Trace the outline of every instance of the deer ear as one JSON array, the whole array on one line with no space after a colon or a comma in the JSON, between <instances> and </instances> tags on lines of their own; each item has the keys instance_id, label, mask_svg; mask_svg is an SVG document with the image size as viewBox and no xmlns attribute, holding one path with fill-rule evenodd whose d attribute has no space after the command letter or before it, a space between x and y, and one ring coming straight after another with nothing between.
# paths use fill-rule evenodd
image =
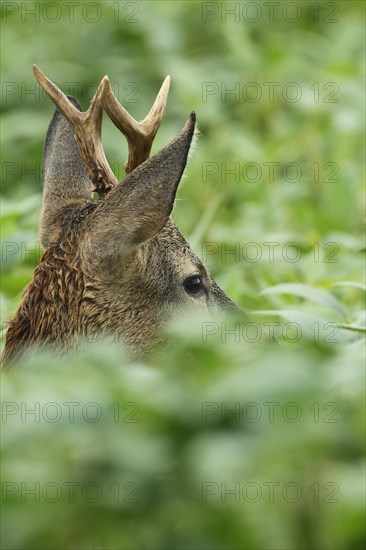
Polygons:
<instances>
[{"instance_id":1,"label":"deer ear","mask_svg":"<svg viewBox=\"0 0 366 550\"><path fill-rule=\"evenodd\" d=\"M172 142L134 170L110 192L94 213L91 219L87 237L87 256L91 261L93 257L105 257L109 249L123 254L128 252L130 248L143 243L158 234L166 223L172 211L177 189L185 168L195 128L196 113L192 113L186 124L178 135Z\"/></svg>"},{"instance_id":2,"label":"deer ear","mask_svg":"<svg viewBox=\"0 0 366 550\"><path fill-rule=\"evenodd\" d=\"M43 246L48 246L52 232L55 228L55 220L59 211L70 203L83 202L89 198L94 187L88 176L81 159L73 133L66 119L60 111L56 109L48 129L44 148L42 164L42 181L44 189L43 206L41 221L41 240ZM69 101L80 111L80 105L75 98L68 96Z\"/></svg>"}]
</instances>

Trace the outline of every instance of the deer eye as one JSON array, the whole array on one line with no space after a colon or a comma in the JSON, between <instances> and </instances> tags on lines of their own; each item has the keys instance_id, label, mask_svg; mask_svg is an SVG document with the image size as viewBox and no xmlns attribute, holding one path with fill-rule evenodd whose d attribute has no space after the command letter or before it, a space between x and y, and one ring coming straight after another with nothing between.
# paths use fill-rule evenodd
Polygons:
<instances>
[{"instance_id":1,"label":"deer eye","mask_svg":"<svg viewBox=\"0 0 366 550\"><path fill-rule=\"evenodd\" d=\"M205 287L203 283L202 279L200 275L195 275L188 277L184 282L184 287L187 293L193 296L198 297L205 293Z\"/></svg>"}]
</instances>

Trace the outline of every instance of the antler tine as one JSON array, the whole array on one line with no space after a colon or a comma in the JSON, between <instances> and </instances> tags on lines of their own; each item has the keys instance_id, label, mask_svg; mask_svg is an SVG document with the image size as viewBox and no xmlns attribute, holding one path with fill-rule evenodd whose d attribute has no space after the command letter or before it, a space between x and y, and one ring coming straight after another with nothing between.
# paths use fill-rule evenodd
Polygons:
<instances>
[{"instance_id":1,"label":"antler tine","mask_svg":"<svg viewBox=\"0 0 366 550\"><path fill-rule=\"evenodd\" d=\"M101 195L105 195L118 182L111 169L105 156L101 140L101 134L103 107L101 99L103 97L105 88L108 81L107 77L103 78L95 94L87 111L83 112L79 111L69 100L65 94L42 73L38 67L34 64L33 68L34 74L40 85L59 109L68 121L71 127L78 146L81 157L90 179L95 185L95 190Z\"/></svg>"},{"instance_id":2,"label":"antler tine","mask_svg":"<svg viewBox=\"0 0 366 550\"><path fill-rule=\"evenodd\" d=\"M168 75L165 79L161 87L154 103L150 111L141 124L150 129L150 131L153 135L155 137L157 131L160 125L165 112L168 96L170 85L170 76Z\"/></svg>"},{"instance_id":3,"label":"antler tine","mask_svg":"<svg viewBox=\"0 0 366 550\"><path fill-rule=\"evenodd\" d=\"M126 137L128 144L128 160L125 164L126 173L130 172L142 163L149 158L152 144L164 114L166 106L170 83L170 76L167 76L164 81L154 103L154 104L147 116L140 122L136 121L117 100L112 90L108 78L104 88L104 92L102 96L102 103L104 108L108 115L116 126Z\"/></svg>"}]
</instances>

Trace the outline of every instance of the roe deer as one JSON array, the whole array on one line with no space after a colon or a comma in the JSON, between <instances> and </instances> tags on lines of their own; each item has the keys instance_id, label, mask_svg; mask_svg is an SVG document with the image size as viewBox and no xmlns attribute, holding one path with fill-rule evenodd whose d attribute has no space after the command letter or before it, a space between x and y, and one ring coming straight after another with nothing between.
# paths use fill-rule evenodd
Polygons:
<instances>
[{"instance_id":1,"label":"roe deer","mask_svg":"<svg viewBox=\"0 0 366 550\"><path fill-rule=\"evenodd\" d=\"M34 73L39 83L57 107L48 129L43 156L43 204L40 222L40 240L45 251L24 294L22 303L9 325L3 359L5 365L21 358L27 348L37 349L45 345L66 355L75 353L81 340L100 334L115 336L135 354L142 355L159 343L159 331L182 307L208 310L239 309L216 284L201 261L193 252L170 216L178 186L185 168L195 129L195 112L191 114L183 128L173 141L149 159L151 147L165 110L170 79L166 78L150 112L142 122L135 121L113 96L108 77L103 78L87 111L82 113L79 103L72 97L67 97L34 65ZM101 141L101 130L103 109L127 139L129 151L125 178L118 182L106 160ZM99 195L98 201L90 198L95 190Z\"/></svg>"}]
</instances>

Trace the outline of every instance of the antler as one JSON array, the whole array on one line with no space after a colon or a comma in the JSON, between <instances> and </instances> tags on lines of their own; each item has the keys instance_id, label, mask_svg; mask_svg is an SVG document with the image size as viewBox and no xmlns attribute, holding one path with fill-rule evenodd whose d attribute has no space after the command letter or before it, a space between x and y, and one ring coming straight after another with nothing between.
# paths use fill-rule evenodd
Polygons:
<instances>
[{"instance_id":1,"label":"antler","mask_svg":"<svg viewBox=\"0 0 366 550\"><path fill-rule=\"evenodd\" d=\"M107 75L103 78L91 102L90 106L86 112L81 112L70 102L65 94L43 74L37 66L33 64L33 71L38 82L68 121L74 133L82 160L90 178L99 194L103 196L118 182L111 169L105 156L101 140L101 132L103 107L117 128L125 135L128 142L128 160L124 166L127 174L149 158L152 144L164 114L166 106L170 83L170 76L166 77L157 96L153 106L143 121L137 122L123 107L114 96Z\"/></svg>"},{"instance_id":2,"label":"antler","mask_svg":"<svg viewBox=\"0 0 366 550\"><path fill-rule=\"evenodd\" d=\"M81 112L70 102L65 94L43 74L37 66L33 65L34 74L40 85L59 109L68 121L72 129L85 167L91 180L95 185L96 191L103 196L118 182L111 169L105 156L101 140L101 132L103 108L101 100L108 78L104 76L91 102L90 106L86 112Z\"/></svg>"},{"instance_id":3,"label":"antler","mask_svg":"<svg viewBox=\"0 0 366 550\"><path fill-rule=\"evenodd\" d=\"M126 173L130 172L142 163L149 158L152 144L164 114L166 106L170 83L170 76L167 76L164 81L157 96L153 106L147 116L141 122L137 122L124 108L117 100L112 91L108 77L104 78L105 84L102 95L102 103L104 108L108 115L116 126L125 136L128 142L128 160L125 164Z\"/></svg>"}]
</instances>

